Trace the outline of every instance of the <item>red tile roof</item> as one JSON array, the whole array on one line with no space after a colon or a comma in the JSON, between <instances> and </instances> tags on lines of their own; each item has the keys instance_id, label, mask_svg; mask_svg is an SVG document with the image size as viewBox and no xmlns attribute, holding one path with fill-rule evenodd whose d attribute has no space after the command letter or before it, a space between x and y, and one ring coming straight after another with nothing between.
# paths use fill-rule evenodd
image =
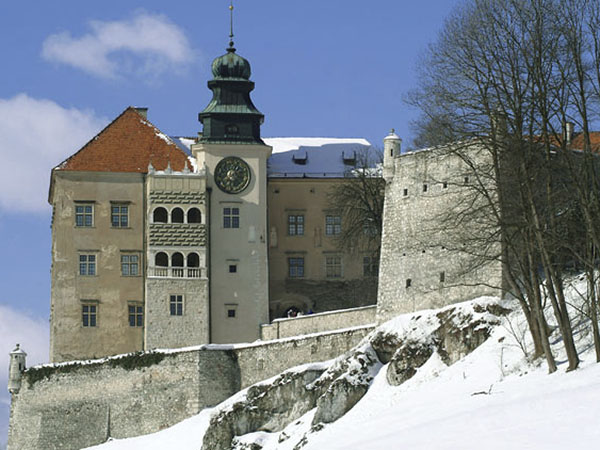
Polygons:
<instances>
[{"instance_id":1,"label":"red tile roof","mask_svg":"<svg viewBox=\"0 0 600 450\"><path fill-rule=\"evenodd\" d=\"M185 153L169 138L132 107L128 108L76 153L57 166L54 170L77 171L122 172L129 172L148 173L149 162L157 170L165 170L169 162L173 171L182 171L186 165L192 171L192 167Z\"/></svg>"},{"instance_id":2,"label":"red tile roof","mask_svg":"<svg viewBox=\"0 0 600 450\"><path fill-rule=\"evenodd\" d=\"M570 146L571 149L582 150L584 149L584 138L583 133L575 133L572 138ZM590 136L591 148L592 151L596 152L600 151L600 132L590 132Z\"/></svg>"}]
</instances>

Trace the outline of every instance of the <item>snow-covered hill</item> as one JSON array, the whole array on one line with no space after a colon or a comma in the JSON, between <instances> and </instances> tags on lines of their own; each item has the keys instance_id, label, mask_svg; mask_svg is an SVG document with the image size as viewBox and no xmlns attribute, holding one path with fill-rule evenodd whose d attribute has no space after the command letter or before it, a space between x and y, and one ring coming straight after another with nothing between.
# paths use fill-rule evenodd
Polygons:
<instances>
[{"instance_id":1,"label":"snow-covered hill","mask_svg":"<svg viewBox=\"0 0 600 450\"><path fill-rule=\"evenodd\" d=\"M600 364L596 364L591 339L582 327L577 343L582 363L577 371L565 373L565 364L560 364L558 372L549 376L543 362L530 363L521 349L528 337L520 314L516 312L502 319L499 325L490 327L490 337L473 351L448 367L454 357L438 345L429 345L445 311L426 311L413 315L401 316L381 326L355 350L354 356L293 369L288 373L241 392L217 406L161 432L136 438L112 441L93 448L99 450L166 449L199 450L213 417L213 428L208 432L215 435L214 422L226 423L231 412L245 408L254 411L263 407L252 402L273 386L283 386L282 380L313 372L321 376L310 387L329 375L344 377L357 385L367 383L367 393L341 418L326 424L314 420L315 414L322 414L319 408L303 409L308 403L300 389L295 404L288 404L289 410L295 409L300 414L281 431L256 431L235 437L232 444L235 449L291 450L304 449L412 449L593 449L600 448L600 428L597 421L600 408ZM396 387L388 381L398 376L398 368L388 369L395 362L366 364L378 333L382 336L395 336L402 342L419 342L432 349L411 378ZM468 330L468 337L498 320L477 305L495 303L488 299L479 299L461 305L451 313L454 323L467 317L477 324ZM560 341L553 343L558 362L565 361ZM271 422L257 429L271 430L278 427ZM275 396L289 402L280 390ZM358 362L364 370L352 369ZM282 412L274 407L275 415L281 416Z\"/></svg>"}]
</instances>

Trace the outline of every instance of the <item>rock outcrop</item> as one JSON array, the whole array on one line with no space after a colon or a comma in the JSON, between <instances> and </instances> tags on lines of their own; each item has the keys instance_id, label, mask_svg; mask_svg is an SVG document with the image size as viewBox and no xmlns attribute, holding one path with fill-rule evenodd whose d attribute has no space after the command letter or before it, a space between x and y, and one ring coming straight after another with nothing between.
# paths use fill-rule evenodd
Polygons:
<instances>
[{"instance_id":1,"label":"rock outcrop","mask_svg":"<svg viewBox=\"0 0 600 450\"><path fill-rule=\"evenodd\" d=\"M299 449L305 444L310 433L317 432L326 424L336 421L350 410L367 393L374 378L384 364L388 364L386 378L391 385L400 385L413 377L421 367L435 354L446 365L452 364L471 352L489 337L494 326L500 324L500 317L511 312L491 299L452 305L442 309L401 316L377 328L356 347L332 361L294 369L285 372L271 380L254 385L221 406L212 418L202 444L202 450L226 450L231 448L234 441L236 449L258 450L263 447L251 434L242 443L234 437L256 432L263 439L268 433L279 432L279 443L288 438L283 429L309 412L313 414L308 431L295 447Z\"/></svg>"}]
</instances>

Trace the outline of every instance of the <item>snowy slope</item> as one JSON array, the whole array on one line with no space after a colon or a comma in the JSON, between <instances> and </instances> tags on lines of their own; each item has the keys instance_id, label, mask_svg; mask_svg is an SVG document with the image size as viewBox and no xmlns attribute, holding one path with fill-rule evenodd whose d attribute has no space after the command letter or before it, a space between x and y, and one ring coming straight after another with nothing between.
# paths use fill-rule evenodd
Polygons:
<instances>
[{"instance_id":1,"label":"snowy slope","mask_svg":"<svg viewBox=\"0 0 600 450\"><path fill-rule=\"evenodd\" d=\"M386 449L562 449L566 448L587 449L600 448L600 429L597 416L600 409L600 365L595 363L591 339L585 332L579 333L577 344L582 361L581 368L571 373L565 373L566 364L561 364L557 373L548 376L546 366L540 362L533 365L527 361L515 338L515 330L525 330L519 313L510 316L504 324L495 328L490 338L473 352L448 368L436 352L413 378L399 386L390 386L386 379L387 364L379 371L366 395L343 417L319 430L311 429L311 423L315 410L311 411L279 433L253 433L237 438L239 449L243 443L260 443L264 449L292 450L302 441L301 449ZM93 448L99 450L120 450L178 448L199 450L211 414L231 404L234 399L229 399L221 406L208 410L171 428L152 435L107 443ZM383 325L387 330L406 327L407 315ZM555 342L554 349L558 361L565 361L560 342Z\"/></svg>"}]
</instances>

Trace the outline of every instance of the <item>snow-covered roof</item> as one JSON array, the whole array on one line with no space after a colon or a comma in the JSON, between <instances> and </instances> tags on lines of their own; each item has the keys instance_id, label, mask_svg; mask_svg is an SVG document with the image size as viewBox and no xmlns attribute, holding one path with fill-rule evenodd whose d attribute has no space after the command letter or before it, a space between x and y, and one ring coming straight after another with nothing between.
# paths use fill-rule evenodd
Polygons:
<instances>
[{"instance_id":1,"label":"snow-covered roof","mask_svg":"<svg viewBox=\"0 0 600 450\"><path fill-rule=\"evenodd\" d=\"M321 178L342 177L354 162L357 153L372 145L364 138L334 138L304 137L277 137L262 139L265 143L273 148L273 152L268 161L268 176L272 178Z\"/></svg>"},{"instance_id":2,"label":"snow-covered roof","mask_svg":"<svg viewBox=\"0 0 600 450\"><path fill-rule=\"evenodd\" d=\"M273 148L272 155L268 161L268 176L272 178L329 178L342 177L347 170L352 167L355 158L355 154L371 146L370 142L363 138L335 138L313 137L275 137L273 138L262 138L265 143ZM170 137L174 142L190 156L190 146L196 141L192 138L186 137Z\"/></svg>"}]
</instances>

